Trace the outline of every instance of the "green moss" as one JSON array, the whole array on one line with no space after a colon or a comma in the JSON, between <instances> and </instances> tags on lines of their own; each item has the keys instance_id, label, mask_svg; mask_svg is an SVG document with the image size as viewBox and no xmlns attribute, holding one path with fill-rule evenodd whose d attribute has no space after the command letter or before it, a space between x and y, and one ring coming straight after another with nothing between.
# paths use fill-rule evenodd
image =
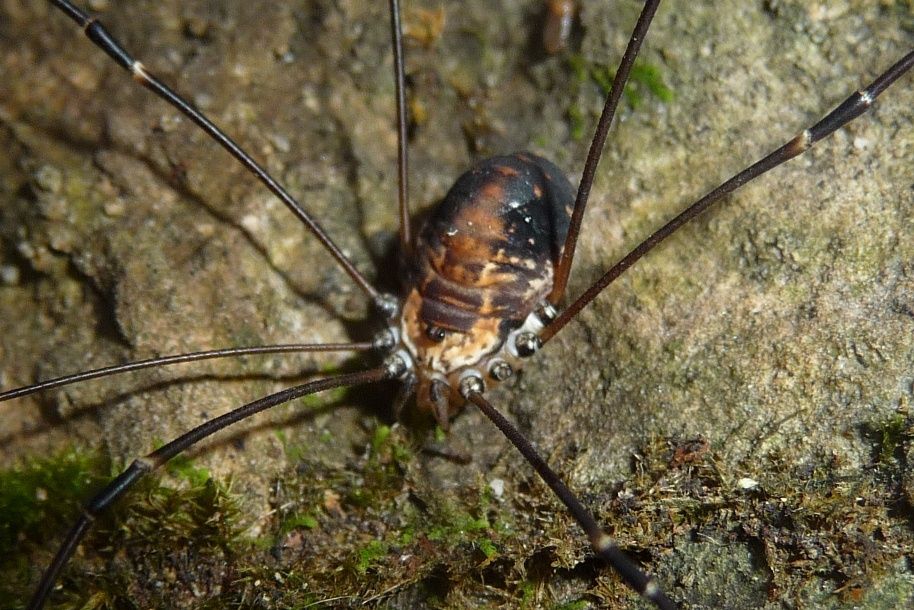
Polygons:
<instances>
[{"instance_id":1,"label":"green moss","mask_svg":"<svg viewBox=\"0 0 914 610\"><path fill-rule=\"evenodd\" d=\"M576 141L581 140L585 135L589 123L586 119L583 112L580 107L573 105L568 108L567 116L570 126L570 136Z\"/></svg>"},{"instance_id":2,"label":"green moss","mask_svg":"<svg viewBox=\"0 0 914 610\"><path fill-rule=\"evenodd\" d=\"M447 438L447 434L444 429L440 425L436 425L434 429L434 436L435 442L440 443L444 443Z\"/></svg>"},{"instance_id":3,"label":"green moss","mask_svg":"<svg viewBox=\"0 0 914 610\"><path fill-rule=\"evenodd\" d=\"M0 607L9 608L22 607L30 589L32 559L48 541L48 536L65 531L79 513L82 502L101 486L106 479L109 468L107 462L95 455L72 451L65 451L53 456L28 459L18 466L0 473Z\"/></svg>"},{"instance_id":4,"label":"green moss","mask_svg":"<svg viewBox=\"0 0 914 610\"><path fill-rule=\"evenodd\" d=\"M385 425L379 425L374 431L370 444L370 451L362 472L363 478L361 484L347 485L346 502L365 507L371 506L390 497L392 493L400 489L405 466L411 458L412 454L405 431L399 428L393 429Z\"/></svg>"},{"instance_id":5,"label":"green moss","mask_svg":"<svg viewBox=\"0 0 914 610\"><path fill-rule=\"evenodd\" d=\"M318 526L318 521L316 515L310 512L305 513L298 513L290 516L283 520L282 527L283 534L287 532L297 528L313 529Z\"/></svg>"},{"instance_id":6,"label":"green moss","mask_svg":"<svg viewBox=\"0 0 914 610\"><path fill-rule=\"evenodd\" d=\"M902 449L904 444L914 438L914 423L901 413L896 413L893 417L875 426L873 431L877 438L879 443L878 462L883 465L891 465L895 458L897 453Z\"/></svg>"},{"instance_id":7,"label":"green moss","mask_svg":"<svg viewBox=\"0 0 914 610\"><path fill-rule=\"evenodd\" d=\"M414 460L412 443L403 428L380 425L366 433L366 451L355 451L363 457L342 469L323 464L316 457L296 466L296 474L282 477L282 495L275 500L281 508L279 533L274 537L273 550L284 549L277 565L283 570L294 564L312 576L307 589L326 599L352 595L355 590L361 600L396 591L421 591L421 597L431 605L472 607L478 591L489 588L487 573L498 574L505 568L511 574L502 592L507 600L519 597L514 583L522 581L523 563L514 564L517 551L522 550L523 540L516 540L512 506L494 505L490 490L481 479L468 481L465 487L443 494L424 492L421 484L411 478Z\"/></svg>"},{"instance_id":8,"label":"green moss","mask_svg":"<svg viewBox=\"0 0 914 610\"><path fill-rule=\"evenodd\" d=\"M146 480L95 527L62 581L63 591L54 597L61 607L153 607L186 603L202 607L248 607L251 600L274 607L305 607L329 599L369 599L409 590L442 606L472 607L479 596L501 595L506 603L539 608L543 602L540 580L580 565L583 543L569 516L555 509L555 501L534 482L528 492L515 495L512 504L495 503L482 479L446 495L429 494L416 487L410 474L412 449L402 428L379 425L366 434L363 458L342 468L311 461L283 475L275 516L265 522L267 533L257 540L244 539L237 506L228 484L205 480L189 460L172 467L182 484L177 490L154 479ZM890 449L907 440L904 419L895 419L873 429L874 459L885 463L869 479L840 477L830 455L802 467L779 462L776 453L734 472L723 471L717 450L702 440L656 439L642 449L631 476L598 515L625 548L662 569L664 557L690 560L689 532L701 532L701 540L756 549L755 561L763 563L773 586L786 589L824 578L833 582L833 593L825 600L854 600L876 580L890 574L914 540L898 517L895 492L883 479L899 477L891 468L901 468ZM37 576L29 565L43 565L81 503L111 476L110 464L95 454L71 451L0 473L4 556L0 603L18 608ZM553 607L582 609L592 603L629 603L632 593L600 569L583 573L592 580L589 594ZM724 561L711 567L696 565L689 572L732 569ZM514 523L518 518L539 524L535 535ZM68 507L55 517L47 511L52 508ZM736 483L751 476L758 486ZM676 554L663 554L674 543Z\"/></svg>"},{"instance_id":9,"label":"green moss","mask_svg":"<svg viewBox=\"0 0 914 610\"><path fill-rule=\"evenodd\" d=\"M664 82L661 70L658 66L641 61L637 61L632 67L628 81L623 92L627 103L633 109L639 108L644 102L646 96L650 95L665 104L673 101L675 94ZM598 86L603 96L609 94L616 71L615 67L597 62L590 61L579 54L570 54L566 60L568 68L573 76L572 82L579 88L590 82ZM585 120L584 114L578 106L572 104L567 110L567 117L571 126L570 131L573 139L580 140L585 134L585 127L589 124L589 120Z\"/></svg>"},{"instance_id":10,"label":"green moss","mask_svg":"<svg viewBox=\"0 0 914 610\"><path fill-rule=\"evenodd\" d=\"M374 540L358 551L358 559L355 565L355 569L358 573L363 575L381 559L387 555L389 547L384 541Z\"/></svg>"},{"instance_id":11,"label":"green moss","mask_svg":"<svg viewBox=\"0 0 914 610\"><path fill-rule=\"evenodd\" d=\"M297 463L304 459L308 454L308 444L301 440L292 441L287 435L285 430L277 430L275 433L276 437L280 442L286 457L290 463Z\"/></svg>"},{"instance_id":12,"label":"green moss","mask_svg":"<svg viewBox=\"0 0 914 610\"><path fill-rule=\"evenodd\" d=\"M675 96L672 90L663 82L663 78L659 67L648 63L641 62L637 62L633 65L630 77L632 86L626 89L626 93L629 102L633 107L637 107L640 101L639 89L645 89L660 101L665 104L673 101Z\"/></svg>"},{"instance_id":13,"label":"green moss","mask_svg":"<svg viewBox=\"0 0 914 610\"><path fill-rule=\"evenodd\" d=\"M108 470L107 463L95 455L70 450L50 457L33 458L10 470L0 472L0 513L3 517L0 521L0 556L9 557L22 540L37 540L50 528L60 528L77 514L82 501L103 484Z\"/></svg>"},{"instance_id":14,"label":"green moss","mask_svg":"<svg viewBox=\"0 0 914 610\"><path fill-rule=\"evenodd\" d=\"M184 461L175 471L184 482L179 490L168 486L153 477L140 480L132 492L99 517L59 580L54 608L136 607L163 607L219 586L216 575L240 547L237 505L230 496L229 485L207 479L201 482L201 470ZM35 458L0 474L0 519L4 559L0 566L0 607L21 608L37 582L38 566L46 566L68 526L76 520L82 505L112 477L110 462L97 452L70 450L48 458ZM157 583L157 587L144 589L140 583Z\"/></svg>"},{"instance_id":15,"label":"green moss","mask_svg":"<svg viewBox=\"0 0 914 610\"><path fill-rule=\"evenodd\" d=\"M178 455L168 462L165 466L167 472L174 477L186 481L190 486L197 487L204 485L211 477L209 471L203 468L196 467L191 459L184 455Z\"/></svg>"},{"instance_id":16,"label":"green moss","mask_svg":"<svg viewBox=\"0 0 914 610\"><path fill-rule=\"evenodd\" d=\"M518 588L520 607L529 607L536 600L536 587L534 583L529 581L523 581Z\"/></svg>"},{"instance_id":17,"label":"green moss","mask_svg":"<svg viewBox=\"0 0 914 610\"><path fill-rule=\"evenodd\" d=\"M487 560L491 560L495 558L498 554L498 550L495 544L492 540L488 539L483 539L478 542L478 547L485 556Z\"/></svg>"}]
</instances>

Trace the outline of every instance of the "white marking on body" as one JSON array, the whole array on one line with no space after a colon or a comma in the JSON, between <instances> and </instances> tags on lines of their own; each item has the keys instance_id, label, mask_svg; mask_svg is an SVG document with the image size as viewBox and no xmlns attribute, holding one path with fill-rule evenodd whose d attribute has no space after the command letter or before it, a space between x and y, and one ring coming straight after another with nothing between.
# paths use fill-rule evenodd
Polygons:
<instances>
[{"instance_id":1,"label":"white marking on body","mask_svg":"<svg viewBox=\"0 0 914 610\"><path fill-rule=\"evenodd\" d=\"M651 578L646 584L644 590L643 595L649 599L653 599L657 597L660 592L660 588L656 582Z\"/></svg>"},{"instance_id":2,"label":"white marking on body","mask_svg":"<svg viewBox=\"0 0 914 610\"><path fill-rule=\"evenodd\" d=\"M150 80L150 76L146 69L140 61L135 60L131 66L131 71L133 74L135 79L142 81L146 81Z\"/></svg>"},{"instance_id":3,"label":"white marking on body","mask_svg":"<svg viewBox=\"0 0 914 610\"><path fill-rule=\"evenodd\" d=\"M604 552L614 547L615 545L612 539L606 533L601 533L600 537L594 542L595 549L599 552Z\"/></svg>"}]
</instances>

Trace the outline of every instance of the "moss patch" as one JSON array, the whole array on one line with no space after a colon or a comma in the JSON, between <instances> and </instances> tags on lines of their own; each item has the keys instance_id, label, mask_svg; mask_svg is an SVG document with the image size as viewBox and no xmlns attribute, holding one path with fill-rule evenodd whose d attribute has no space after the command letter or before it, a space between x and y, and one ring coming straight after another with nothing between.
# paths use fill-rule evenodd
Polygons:
<instances>
[{"instance_id":1,"label":"moss patch","mask_svg":"<svg viewBox=\"0 0 914 610\"><path fill-rule=\"evenodd\" d=\"M379 425L367 431L360 456L341 469L310 458L275 480L272 514L243 519L229 483L215 481L186 459L170 466L174 477L147 480L99 520L64 573L53 607L279 607L402 606L421 602L421 607L478 607L502 604L525 608L581 608L634 602L633 593L591 556L575 524L531 473L508 504L498 501L483 480L475 479L448 495L431 493L414 474L416 443L402 427ZM609 493L590 491L610 500L595 510L607 529L633 557L651 564L685 608L741 599L748 604L822 581L831 583L830 592L816 594L823 605L836 607L864 600L874 583L890 578L914 540L904 516L911 511L903 495L911 423L901 415L866 432L874 440L873 463L866 476L849 475L828 455L802 466L779 462L772 453L763 468L749 463L728 471L715 448L703 439L658 438L642 448L633 462L632 474ZM4 607L22 607L38 576L32 565L46 565L61 535L86 499L106 482L113 472L108 461L92 452L68 451L51 457L31 460L0 474L1 545L0 601ZM732 572L732 591L690 585L676 588L667 571L690 574L696 583ZM258 537L250 536L252 520L262 525ZM556 582L570 583L568 590L554 590Z\"/></svg>"},{"instance_id":2,"label":"moss patch","mask_svg":"<svg viewBox=\"0 0 914 610\"><path fill-rule=\"evenodd\" d=\"M623 92L626 102L631 109L638 109L644 102L646 97L650 96L665 104L673 101L675 97L673 90L665 83L660 67L640 60L633 65ZM571 54L567 59L568 70L574 75L573 83L577 90L589 84L596 85L604 96L609 94L617 68L613 65L590 61L580 54ZM579 106L572 104L567 111L567 116L571 126L570 131L572 138L579 141L589 134L588 129L592 129L592 119L585 114ZM576 93L571 99L578 98Z\"/></svg>"},{"instance_id":3,"label":"moss patch","mask_svg":"<svg viewBox=\"0 0 914 610\"><path fill-rule=\"evenodd\" d=\"M243 547L238 544L238 508L230 494L229 485L206 478L188 460L177 465L179 484L154 478L140 481L132 492L97 521L62 575L51 607L67 608L162 607L189 603L219 592L235 553ZM4 562L0 566L0 605L7 608L23 607L40 575L35 566L46 567L68 526L76 520L82 505L109 480L113 473L110 462L99 453L71 450L46 458L35 458L0 474L0 508Z\"/></svg>"}]
</instances>

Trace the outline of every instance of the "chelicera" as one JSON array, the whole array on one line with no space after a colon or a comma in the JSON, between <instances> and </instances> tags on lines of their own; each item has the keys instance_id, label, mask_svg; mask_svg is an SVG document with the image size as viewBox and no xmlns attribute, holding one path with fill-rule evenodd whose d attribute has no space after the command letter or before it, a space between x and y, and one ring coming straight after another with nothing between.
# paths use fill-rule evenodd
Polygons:
<instances>
[{"instance_id":1,"label":"chelicera","mask_svg":"<svg viewBox=\"0 0 914 610\"><path fill-rule=\"evenodd\" d=\"M658 3L650 2L644 12L610 98L610 110L600 125L576 204L570 188L551 163L523 153L485 161L459 180L450 196L413 241L405 219L410 215L402 196L402 245L421 262L412 271L405 300L399 304L370 286L337 249L339 261L391 322L374 346L388 354L381 369L315 382L252 403L227 418L219 418L138 461L87 506L88 516L77 524L33 602L39 606L52 585L55 571L60 569L92 518L135 480L217 428L299 395L330 387L397 378L443 426L469 400L485 411L537 468L589 534L596 551L613 564L633 587L663 607L673 607L657 587L621 555L573 496L508 423L492 410L482 394L487 385L505 378L555 334L619 274L669 234L725 194L758 175L800 153L864 111L882 91L909 69L914 60L910 53L860 94L856 94L822 121L712 193L637 248L559 316L552 310L562 299L590 183L623 81ZM159 89L158 83L103 30L67 1L53 3L86 28L87 34L148 88ZM296 209L300 218L320 233L308 215ZM463 292L459 289L494 286L491 291ZM401 102L400 134L406 130ZM462 257L450 261L453 253L462 250ZM5 397L21 395L14 390Z\"/></svg>"}]
</instances>

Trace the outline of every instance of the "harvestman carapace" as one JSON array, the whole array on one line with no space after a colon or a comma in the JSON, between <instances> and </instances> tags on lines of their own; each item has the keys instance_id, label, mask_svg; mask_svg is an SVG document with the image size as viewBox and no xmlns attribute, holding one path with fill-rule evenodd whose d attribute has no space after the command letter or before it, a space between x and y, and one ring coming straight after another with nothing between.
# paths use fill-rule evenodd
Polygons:
<instances>
[{"instance_id":1,"label":"harvestman carapace","mask_svg":"<svg viewBox=\"0 0 914 610\"><path fill-rule=\"evenodd\" d=\"M391 1L397 95L400 233L400 248L418 262L407 276L402 300L378 291L361 274L311 216L275 180L211 122L161 82L128 53L101 24L68 1L52 0L52 4L81 26L88 37L144 86L179 109L260 179L321 242L375 306L387 327L373 342L325 345L288 345L218 350L161 358L76 374L1 393L0 401L105 375L174 363L257 353L350 350L374 351L380 363L376 368L313 381L272 394L207 422L136 461L89 502L43 576L29 607L40 608L52 591L55 580L96 516L141 478L209 435L245 418L298 397L337 387L349 387L396 379L402 380L404 392L443 426L467 403L473 403L505 434L559 498L586 533L595 551L634 589L661 608L675 608L659 586L623 554L587 510L520 433L484 398L485 389L507 378L569 322L611 282L670 234L736 188L799 154L867 110L876 98L914 65L914 52L908 53L866 87L850 96L828 115L774 151L702 197L632 250L571 304L560 311L584 211L605 140L622 91L660 0L646 2L612 84L576 193L552 163L524 152L482 161L460 178L442 204L414 235L409 226L404 78L398 2Z\"/></svg>"}]
</instances>

